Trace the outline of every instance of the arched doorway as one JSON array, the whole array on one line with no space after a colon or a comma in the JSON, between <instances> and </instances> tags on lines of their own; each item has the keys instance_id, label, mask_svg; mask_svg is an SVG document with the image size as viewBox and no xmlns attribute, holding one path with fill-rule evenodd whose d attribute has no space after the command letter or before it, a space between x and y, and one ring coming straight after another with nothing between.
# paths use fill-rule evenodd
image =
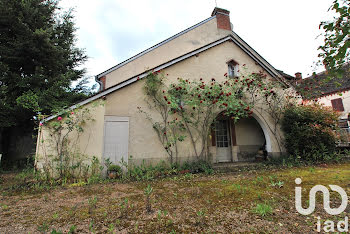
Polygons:
<instances>
[{"instance_id":1,"label":"arched doorway","mask_svg":"<svg viewBox=\"0 0 350 234\"><path fill-rule=\"evenodd\" d=\"M215 155L214 162L227 162L250 161L254 161L259 150L267 150L269 153L270 144L270 140L263 129L264 127L260 123L256 116L247 118L240 119L235 123L230 117L220 114L219 114L214 124L214 127L211 135L212 137L212 151Z\"/></svg>"}]
</instances>

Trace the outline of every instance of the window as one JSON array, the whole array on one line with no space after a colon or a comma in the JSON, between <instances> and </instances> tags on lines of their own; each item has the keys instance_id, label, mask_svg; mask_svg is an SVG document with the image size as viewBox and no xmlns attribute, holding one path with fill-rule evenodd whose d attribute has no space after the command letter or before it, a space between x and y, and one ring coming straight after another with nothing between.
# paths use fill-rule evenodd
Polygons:
<instances>
[{"instance_id":1,"label":"window","mask_svg":"<svg viewBox=\"0 0 350 234\"><path fill-rule=\"evenodd\" d=\"M236 62L232 60L228 62L228 77L230 78L234 78L239 76L238 63L236 63Z\"/></svg>"},{"instance_id":2,"label":"window","mask_svg":"<svg viewBox=\"0 0 350 234\"><path fill-rule=\"evenodd\" d=\"M343 103L341 98L339 98L331 100L331 103L334 110L339 111L344 111L344 108Z\"/></svg>"}]
</instances>

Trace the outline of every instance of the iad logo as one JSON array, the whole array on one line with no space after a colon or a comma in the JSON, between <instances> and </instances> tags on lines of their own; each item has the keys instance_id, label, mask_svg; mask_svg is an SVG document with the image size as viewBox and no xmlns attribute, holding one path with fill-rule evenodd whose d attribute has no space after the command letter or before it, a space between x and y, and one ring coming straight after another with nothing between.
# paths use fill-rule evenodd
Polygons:
<instances>
[{"instance_id":1,"label":"iad logo","mask_svg":"<svg viewBox=\"0 0 350 234\"><path fill-rule=\"evenodd\" d=\"M341 213L346 209L348 202L348 198L346 192L340 187L336 185L329 185L330 189L340 194L341 198L341 205L337 208L330 208L330 195L329 191L325 186L321 185L317 185L312 187L309 193L309 207L305 209L302 206L302 187L298 186L295 187L295 205L296 209L300 214L304 215L308 215L314 212L316 204L316 193L320 191L323 195L323 205L324 209L328 214L333 215L337 215ZM344 221L339 221L337 224L337 229L341 232L348 231L348 217L345 217ZM324 222L323 230L326 232L334 231L335 226L333 221L328 220ZM320 217L317 217L318 221L317 222L317 231L320 232L321 230L321 221ZM302 184L302 180L300 178L296 178L294 182L298 185Z\"/></svg>"},{"instance_id":2,"label":"iad logo","mask_svg":"<svg viewBox=\"0 0 350 234\"><path fill-rule=\"evenodd\" d=\"M302 188L300 187L295 187L295 205L296 209L300 214L307 215L311 214L315 209L316 201L315 197L317 192L322 192L323 194L323 205L326 212L331 215L337 215L341 213L346 209L348 202L348 198L346 192L340 187L336 185L329 185L330 189L334 191L338 192L341 196L342 201L340 206L337 208L330 208L330 196L329 191L325 186L321 185L317 185L311 188L309 195L309 207L306 209L303 208L301 204L302 195L301 194ZM296 178L294 182L298 185L300 185L302 181L300 178Z\"/></svg>"}]
</instances>

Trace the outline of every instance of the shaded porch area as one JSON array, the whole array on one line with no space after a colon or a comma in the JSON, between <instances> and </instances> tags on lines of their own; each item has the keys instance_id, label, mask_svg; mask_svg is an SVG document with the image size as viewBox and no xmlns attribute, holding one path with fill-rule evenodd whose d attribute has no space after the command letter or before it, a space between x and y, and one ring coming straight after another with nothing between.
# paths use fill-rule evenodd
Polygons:
<instances>
[{"instance_id":1,"label":"shaded porch area","mask_svg":"<svg viewBox=\"0 0 350 234\"><path fill-rule=\"evenodd\" d=\"M218 164L234 163L238 166L242 166L242 163L247 162L246 163L263 161L267 159L268 153L268 149L271 149L269 137L266 132L256 118L257 117L251 117L238 120L236 123L230 118L226 116L219 115L214 124L214 127L211 134L211 144L210 151L213 158L213 163Z\"/></svg>"}]
</instances>

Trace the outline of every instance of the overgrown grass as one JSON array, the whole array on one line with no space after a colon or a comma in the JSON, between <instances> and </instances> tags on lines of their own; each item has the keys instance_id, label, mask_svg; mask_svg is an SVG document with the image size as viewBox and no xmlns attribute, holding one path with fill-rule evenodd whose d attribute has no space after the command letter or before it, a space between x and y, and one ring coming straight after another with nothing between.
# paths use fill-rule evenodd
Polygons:
<instances>
[{"instance_id":1,"label":"overgrown grass","mask_svg":"<svg viewBox=\"0 0 350 234\"><path fill-rule=\"evenodd\" d=\"M219 173L211 175L184 173L149 181L121 181L115 180L111 183L93 184L86 186L70 186L60 187L49 193L25 193L9 196L3 194L0 198L2 217L0 221L0 232L6 233L5 226L14 223L22 225L27 232L36 232L40 230L47 232L68 233L71 227L78 232L155 232L170 233L197 232L224 232L228 233L237 232L296 233L301 232L312 233L317 220L313 217L319 215L326 219L324 210L318 210L305 222L306 216L298 215L294 208L294 199L295 177L303 178L302 188L309 191L311 187L317 184L325 185L334 184L347 188L350 179L349 162L344 163L294 167L290 168L275 168L267 170L253 170L235 173ZM306 194L303 194L303 202L307 202ZM332 203L338 199L332 195ZM41 215L36 215L39 208Z\"/></svg>"}]
</instances>

